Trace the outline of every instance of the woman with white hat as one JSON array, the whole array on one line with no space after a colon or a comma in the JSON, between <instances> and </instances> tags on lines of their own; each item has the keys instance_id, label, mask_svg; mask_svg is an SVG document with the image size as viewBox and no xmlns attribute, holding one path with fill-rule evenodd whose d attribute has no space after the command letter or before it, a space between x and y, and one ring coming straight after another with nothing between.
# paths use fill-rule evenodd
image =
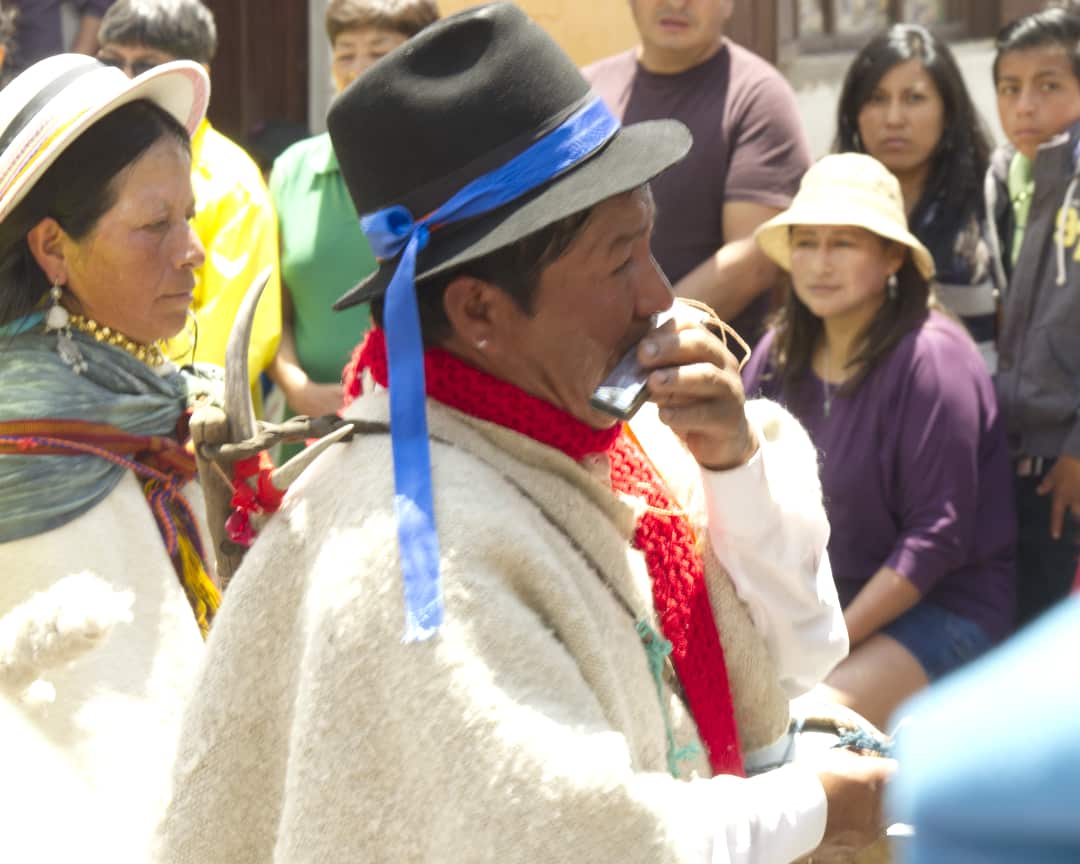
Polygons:
<instances>
[{"instance_id":1,"label":"woman with white hat","mask_svg":"<svg viewBox=\"0 0 1080 864\"><path fill-rule=\"evenodd\" d=\"M4 743L0 807L7 816L0 838L0 860L59 861L93 850L94 860L146 861L143 843L165 797L178 725L218 600L200 530L202 502L194 482L194 458L186 449L186 410L206 385L164 358L157 343L183 330L203 250L191 228L190 134L203 116L209 91L205 73L196 63L171 62L130 81L122 72L80 55L60 55L35 64L0 92L0 574L0 738Z\"/></svg>"},{"instance_id":2,"label":"woman with white hat","mask_svg":"<svg viewBox=\"0 0 1080 864\"><path fill-rule=\"evenodd\" d=\"M876 159L858 153L827 156L808 171L790 208L762 226L755 236L762 250L791 274L792 291L744 372L747 394L758 392L784 402L805 425L821 455L823 490L832 530L828 548L850 638L851 654L826 680L838 698L881 726L904 698L1005 637L1012 625L1015 601L1015 528L1006 440L989 376L971 339L961 325L940 311L929 284L935 269L930 253L907 229L899 183Z\"/></svg>"}]
</instances>

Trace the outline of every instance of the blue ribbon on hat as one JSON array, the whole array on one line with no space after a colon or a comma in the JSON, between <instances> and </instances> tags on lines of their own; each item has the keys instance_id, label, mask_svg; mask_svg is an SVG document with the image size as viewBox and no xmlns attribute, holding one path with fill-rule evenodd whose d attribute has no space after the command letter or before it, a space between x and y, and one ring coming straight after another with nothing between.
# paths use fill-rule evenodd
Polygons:
<instances>
[{"instance_id":1,"label":"blue ribbon on hat","mask_svg":"<svg viewBox=\"0 0 1080 864\"><path fill-rule=\"evenodd\" d=\"M428 245L431 231L496 209L523 196L582 162L609 141L621 126L599 98L594 98L569 118L505 164L469 183L433 212L417 221L405 206L395 205L361 217L361 227L380 261L402 255L385 295L384 316L389 368L391 430L395 487L394 502L406 608L405 642L423 640L433 635L444 619L439 568L439 544L434 520L429 443L425 407L424 356L415 286L416 255Z\"/></svg>"}]
</instances>

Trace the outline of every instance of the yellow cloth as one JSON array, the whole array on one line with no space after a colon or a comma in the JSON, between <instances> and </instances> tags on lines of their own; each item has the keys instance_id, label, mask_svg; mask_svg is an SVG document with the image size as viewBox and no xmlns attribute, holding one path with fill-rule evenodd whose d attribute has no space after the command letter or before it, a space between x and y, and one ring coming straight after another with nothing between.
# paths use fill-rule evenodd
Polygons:
<instances>
[{"instance_id":1,"label":"yellow cloth","mask_svg":"<svg viewBox=\"0 0 1080 864\"><path fill-rule=\"evenodd\" d=\"M207 638L211 624L221 603L221 593L207 570L206 563L196 544L198 525L183 518L184 511L191 513L186 501L181 508L173 498L155 503L154 495L162 487L158 479L151 478L142 482L143 491L151 508L168 552L169 542L166 536L167 529L174 532L175 549L169 553L178 578L188 600L203 639Z\"/></svg>"},{"instance_id":2,"label":"yellow cloth","mask_svg":"<svg viewBox=\"0 0 1080 864\"><path fill-rule=\"evenodd\" d=\"M180 533L177 538L179 549L179 556L183 570L182 581L184 590L193 611L203 639L207 638L210 626L221 602L221 593L206 571L204 564L189 538Z\"/></svg>"},{"instance_id":3,"label":"yellow cloth","mask_svg":"<svg viewBox=\"0 0 1080 864\"><path fill-rule=\"evenodd\" d=\"M275 269L260 301L253 326L249 358L249 374L257 411L260 407L258 375L269 366L275 356L281 332L281 306L276 219L269 193L259 168L243 149L203 121L192 138L192 179L197 211L192 223L206 250L206 261L196 272L193 307L197 323L197 338L192 359L192 332L183 333L169 342L166 354L183 362L198 361L224 365L227 341L243 295L257 274L269 264Z\"/></svg>"}]
</instances>

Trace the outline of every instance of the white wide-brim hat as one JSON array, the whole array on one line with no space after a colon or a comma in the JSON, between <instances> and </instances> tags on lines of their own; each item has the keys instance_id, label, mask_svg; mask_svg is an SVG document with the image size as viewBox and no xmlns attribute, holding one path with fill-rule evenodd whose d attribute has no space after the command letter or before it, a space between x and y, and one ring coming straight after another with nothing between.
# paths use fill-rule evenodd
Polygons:
<instances>
[{"instance_id":1,"label":"white wide-brim hat","mask_svg":"<svg viewBox=\"0 0 1080 864\"><path fill-rule=\"evenodd\" d=\"M210 86L207 74L201 66L189 61L174 61L157 66L132 80L122 71L81 54L60 54L42 60L25 70L0 91L0 223L5 219L64 150L95 122L123 105L142 99L152 102L173 116L192 134L201 122L209 100Z\"/></svg>"},{"instance_id":2,"label":"white wide-brim hat","mask_svg":"<svg viewBox=\"0 0 1080 864\"><path fill-rule=\"evenodd\" d=\"M788 272L791 268L790 228L799 225L856 226L909 247L915 267L928 281L935 273L934 259L924 245L909 231L899 181L879 161L865 154L844 153L826 156L812 166L803 177L799 190L788 209L762 224L755 233L755 240L764 253Z\"/></svg>"}]
</instances>

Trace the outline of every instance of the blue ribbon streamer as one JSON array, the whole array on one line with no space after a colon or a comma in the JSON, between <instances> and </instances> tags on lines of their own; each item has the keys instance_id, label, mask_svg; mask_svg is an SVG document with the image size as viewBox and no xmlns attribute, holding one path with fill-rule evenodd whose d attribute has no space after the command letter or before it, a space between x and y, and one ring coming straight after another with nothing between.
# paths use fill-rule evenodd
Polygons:
<instances>
[{"instance_id":1,"label":"blue ribbon streamer","mask_svg":"<svg viewBox=\"0 0 1080 864\"><path fill-rule=\"evenodd\" d=\"M519 198L570 169L602 147L619 130L619 122L597 97L517 156L459 190L443 205L418 221L400 204L361 217L361 226L379 260L402 257L387 289L384 314L389 366L391 430L395 487L395 510L406 607L406 642L422 640L434 634L444 618L439 568L439 545L434 519L430 455L425 406L424 356L415 287L416 257L429 241L431 230L487 213Z\"/></svg>"}]
</instances>

